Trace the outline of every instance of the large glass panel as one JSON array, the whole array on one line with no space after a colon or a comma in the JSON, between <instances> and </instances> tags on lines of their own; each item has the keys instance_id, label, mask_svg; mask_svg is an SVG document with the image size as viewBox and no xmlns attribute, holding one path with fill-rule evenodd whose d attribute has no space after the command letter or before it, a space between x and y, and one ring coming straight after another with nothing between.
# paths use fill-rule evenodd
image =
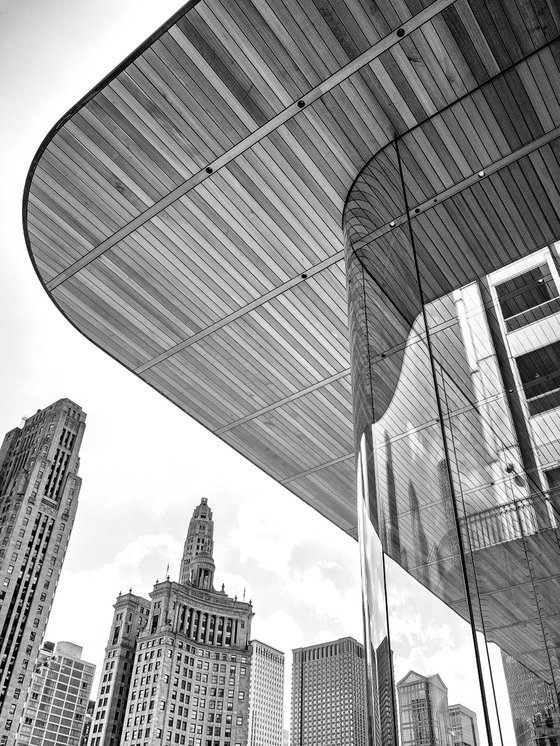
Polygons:
<instances>
[{"instance_id":1,"label":"large glass panel","mask_svg":"<svg viewBox=\"0 0 560 746\"><path fill-rule=\"evenodd\" d=\"M544 247L526 242L526 233L509 231L502 245L489 244L497 239L475 208L483 203L478 181L425 209L419 193L430 194L429 177L414 172L414 145L407 137L387 148L364 169L349 197L345 218L358 468L358 505L373 744L417 746L468 744L559 746L560 555L558 499L560 464L560 403L555 400L560 342L560 314L553 302L558 294L558 254L554 245Z\"/></svg>"}]
</instances>

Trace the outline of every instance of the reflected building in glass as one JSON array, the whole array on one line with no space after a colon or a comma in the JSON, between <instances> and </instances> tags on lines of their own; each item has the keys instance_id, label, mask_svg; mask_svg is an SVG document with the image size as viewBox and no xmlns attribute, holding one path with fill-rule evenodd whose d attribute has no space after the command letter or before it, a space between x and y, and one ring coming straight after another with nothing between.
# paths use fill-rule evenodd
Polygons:
<instances>
[{"instance_id":1,"label":"reflected building in glass","mask_svg":"<svg viewBox=\"0 0 560 746\"><path fill-rule=\"evenodd\" d=\"M451 734L451 742L452 746L479 746L480 742L476 713L460 704L449 705L449 711Z\"/></svg>"},{"instance_id":2,"label":"reflected building in glass","mask_svg":"<svg viewBox=\"0 0 560 746\"><path fill-rule=\"evenodd\" d=\"M438 674L426 677L411 670L397 685L400 722L400 746L450 746L451 723L448 703L447 688Z\"/></svg>"},{"instance_id":3,"label":"reflected building in glass","mask_svg":"<svg viewBox=\"0 0 560 746\"><path fill-rule=\"evenodd\" d=\"M453 702L466 702L477 716L481 746L507 746L553 738L560 688L560 499L560 188L560 17L555 0L377 1L374 10L360 0L267 2L190 2L54 127L34 160L26 188L24 212L28 245L38 273L56 305L87 337L360 542L364 617L369 741L377 746L398 744L397 683L412 669L438 671ZM529 713L515 693L524 684L534 690Z\"/></svg>"},{"instance_id":4,"label":"reflected building in glass","mask_svg":"<svg viewBox=\"0 0 560 746\"><path fill-rule=\"evenodd\" d=\"M560 720L558 716L558 696L553 686L542 680L517 661L514 657L502 653L504 670L513 719L517 746L531 746L535 743L539 746L560 746Z\"/></svg>"}]
</instances>

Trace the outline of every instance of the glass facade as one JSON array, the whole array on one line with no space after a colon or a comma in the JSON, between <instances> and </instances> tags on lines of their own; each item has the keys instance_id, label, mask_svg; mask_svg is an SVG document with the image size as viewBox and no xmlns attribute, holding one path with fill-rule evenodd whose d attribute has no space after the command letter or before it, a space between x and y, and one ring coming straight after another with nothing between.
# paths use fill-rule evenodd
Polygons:
<instances>
[{"instance_id":1,"label":"glass facade","mask_svg":"<svg viewBox=\"0 0 560 746\"><path fill-rule=\"evenodd\" d=\"M347 200L344 218L348 278L358 482L358 503L372 744L430 744L403 727L395 685L412 668L422 676L440 676L449 688L450 701L460 701L477 717L481 744L560 744L558 697L559 688L560 608L558 511L560 396L559 250L557 221L542 223L534 236L519 229L519 215L528 209L521 189L514 190L523 156L490 173L476 172L450 191L437 181L428 158L419 155L423 127L437 127L437 118L399 137L368 163L355 182ZM511 214L494 212L492 195L511 183ZM521 669L537 694L529 704L517 696ZM434 743L454 743L451 725ZM435 158L446 159L444 143ZM549 201L543 186L542 203Z\"/></svg>"}]
</instances>

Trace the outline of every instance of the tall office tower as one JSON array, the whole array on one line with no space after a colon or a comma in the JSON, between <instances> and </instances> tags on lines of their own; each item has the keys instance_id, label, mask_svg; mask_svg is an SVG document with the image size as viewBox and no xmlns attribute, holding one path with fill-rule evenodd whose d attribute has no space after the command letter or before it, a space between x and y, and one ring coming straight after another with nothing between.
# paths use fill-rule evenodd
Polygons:
<instances>
[{"instance_id":1,"label":"tall office tower","mask_svg":"<svg viewBox=\"0 0 560 746\"><path fill-rule=\"evenodd\" d=\"M138 635L145 629L150 609L150 601L130 592L119 595L114 606L114 613L102 668L97 698L89 736L89 744L103 744L107 746L117 746L120 742L126 711L126 703L131 680L135 652Z\"/></svg>"},{"instance_id":2,"label":"tall office tower","mask_svg":"<svg viewBox=\"0 0 560 746\"><path fill-rule=\"evenodd\" d=\"M16 737L16 746L80 746L96 666L81 660L82 647L69 642L58 642L55 647L52 643L45 643L35 665Z\"/></svg>"},{"instance_id":3,"label":"tall office tower","mask_svg":"<svg viewBox=\"0 0 560 746\"><path fill-rule=\"evenodd\" d=\"M502 657L516 740L516 746L560 746L560 720L557 713L558 703L558 697L553 686L535 675L513 657L502 652Z\"/></svg>"},{"instance_id":4,"label":"tall office tower","mask_svg":"<svg viewBox=\"0 0 560 746\"><path fill-rule=\"evenodd\" d=\"M194 511L186 539L180 574L182 582L166 580L155 585L148 601L139 597L122 596L117 601L104 668L108 680L102 681L89 746L115 746L119 743L118 732L124 719L120 741L128 746L161 746L162 742L184 746L246 746L248 734L249 689L251 662L250 633L252 605L227 596L223 588L219 591L214 590L213 531L212 513L205 497ZM124 671L117 683L109 679L111 664L124 650L124 661L133 659L133 667L126 680ZM116 709L116 696L126 700L125 712L120 708L120 721L115 715L116 728L96 727L104 718L96 713ZM137 637L132 626L134 618L139 629ZM127 620L131 629L118 627ZM119 689L105 689L110 683ZM135 611L129 620L133 603ZM125 645L123 635L129 635Z\"/></svg>"},{"instance_id":5,"label":"tall office tower","mask_svg":"<svg viewBox=\"0 0 560 746\"><path fill-rule=\"evenodd\" d=\"M290 737L292 746L366 746L365 707L365 675L363 646L350 636L342 639L293 650L291 721Z\"/></svg>"},{"instance_id":6,"label":"tall office tower","mask_svg":"<svg viewBox=\"0 0 560 746\"><path fill-rule=\"evenodd\" d=\"M476 713L460 704L449 705L449 712L452 740L453 746L480 746L480 743Z\"/></svg>"},{"instance_id":7,"label":"tall office tower","mask_svg":"<svg viewBox=\"0 0 560 746\"><path fill-rule=\"evenodd\" d=\"M372 726L372 730L376 733L378 741L385 746L398 746L396 716L393 706L392 692L394 685L393 654L389 647L389 640L385 637L375 651L377 678L378 710L382 716Z\"/></svg>"},{"instance_id":8,"label":"tall office tower","mask_svg":"<svg viewBox=\"0 0 560 746\"><path fill-rule=\"evenodd\" d=\"M397 685L399 708L401 739L402 746L448 746L451 728L447 692L447 688L438 674L426 677L411 670Z\"/></svg>"},{"instance_id":9,"label":"tall office tower","mask_svg":"<svg viewBox=\"0 0 560 746\"><path fill-rule=\"evenodd\" d=\"M282 738L282 746L289 746L289 730L287 729L283 729Z\"/></svg>"},{"instance_id":10,"label":"tall office tower","mask_svg":"<svg viewBox=\"0 0 560 746\"><path fill-rule=\"evenodd\" d=\"M283 746L283 710L284 688L284 654L276 649L257 640L252 640L251 645L252 650L249 704L249 729L248 746Z\"/></svg>"},{"instance_id":11,"label":"tall office tower","mask_svg":"<svg viewBox=\"0 0 560 746\"><path fill-rule=\"evenodd\" d=\"M85 415L79 406L67 399L61 399L27 419L21 426L8 432L0 448L0 721L3 725L0 736L0 746L14 743L16 727L21 717L25 694L30 684L33 667L38 655L75 516L81 482L77 474L79 466L78 455L85 427Z\"/></svg>"}]
</instances>

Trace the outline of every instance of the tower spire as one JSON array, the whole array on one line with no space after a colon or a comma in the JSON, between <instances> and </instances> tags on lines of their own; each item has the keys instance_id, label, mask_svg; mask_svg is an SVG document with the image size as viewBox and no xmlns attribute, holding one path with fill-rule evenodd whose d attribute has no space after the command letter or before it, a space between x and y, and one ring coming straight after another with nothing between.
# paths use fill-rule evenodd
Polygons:
<instances>
[{"instance_id":1,"label":"tower spire","mask_svg":"<svg viewBox=\"0 0 560 746\"><path fill-rule=\"evenodd\" d=\"M208 505L208 498L202 498L200 503L195 509L189 525L182 558L179 582L185 585L193 585L201 589L213 590L213 579L215 568L213 557L213 536L214 526L212 518L212 512Z\"/></svg>"}]
</instances>

